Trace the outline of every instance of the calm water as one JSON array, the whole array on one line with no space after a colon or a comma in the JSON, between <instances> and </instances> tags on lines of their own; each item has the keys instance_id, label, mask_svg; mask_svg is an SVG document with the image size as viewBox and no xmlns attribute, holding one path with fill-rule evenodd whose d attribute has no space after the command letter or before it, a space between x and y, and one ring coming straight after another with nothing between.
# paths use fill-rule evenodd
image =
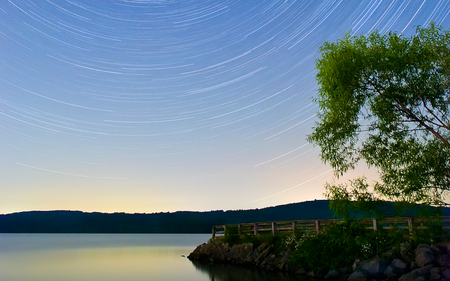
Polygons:
<instances>
[{"instance_id":1,"label":"calm water","mask_svg":"<svg viewBox=\"0 0 450 281\"><path fill-rule=\"evenodd\" d=\"M278 280L285 281L304 280L299 277L287 277L282 274L273 274L229 266L194 264L185 257L198 245L204 243L210 238L210 234L0 234L0 281L7 281L91 281L107 280L112 281L130 281L147 280L170 281L174 280L195 281L247 281L251 280L266 281Z\"/></svg>"}]
</instances>

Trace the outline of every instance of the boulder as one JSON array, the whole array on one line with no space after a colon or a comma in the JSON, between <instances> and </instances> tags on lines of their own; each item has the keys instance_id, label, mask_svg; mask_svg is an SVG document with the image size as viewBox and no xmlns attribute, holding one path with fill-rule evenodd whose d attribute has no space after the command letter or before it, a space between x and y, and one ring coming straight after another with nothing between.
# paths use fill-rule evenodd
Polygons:
<instances>
[{"instance_id":1,"label":"boulder","mask_svg":"<svg viewBox=\"0 0 450 281\"><path fill-rule=\"evenodd\" d=\"M364 271L360 269L357 269L349 276L348 281L365 281L369 280L369 278L368 274ZM407 281L406 279L405 281Z\"/></svg>"},{"instance_id":2,"label":"boulder","mask_svg":"<svg viewBox=\"0 0 450 281\"><path fill-rule=\"evenodd\" d=\"M429 265L415 269L416 270L413 270L418 272L420 276L423 276L427 278L429 277L431 269L434 268L434 265L430 264Z\"/></svg>"},{"instance_id":3,"label":"boulder","mask_svg":"<svg viewBox=\"0 0 450 281\"><path fill-rule=\"evenodd\" d=\"M435 267L431 269L430 270L430 281L437 281L442 279L441 275L444 269L444 268Z\"/></svg>"},{"instance_id":4,"label":"boulder","mask_svg":"<svg viewBox=\"0 0 450 281\"><path fill-rule=\"evenodd\" d=\"M412 252L412 249L410 244L408 243L401 243L400 246L400 255L403 261L410 262L414 261L415 257Z\"/></svg>"},{"instance_id":5,"label":"boulder","mask_svg":"<svg viewBox=\"0 0 450 281\"><path fill-rule=\"evenodd\" d=\"M418 266L421 267L432 263L436 260L433 249L430 246L422 244L423 245L419 245L415 251L415 260Z\"/></svg>"},{"instance_id":6,"label":"boulder","mask_svg":"<svg viewBox=\"0 0 450 281\"><path fill-rule=\"evenodd\" d=\"M399 275L393 267L389 265L385 270L383 273L385 277L386 276L389 280L395 280L398 275Z\"/></svg>"},{"instance_id":7,"label":"boulder","mask_svg":"<svg viewBox=\"0 0 450 281\"><path fill-rule=\"evenodd\" d=\"M394 280L399 276L400 276L407 272L406 271L408 267L408 263L405 262L399 259L394 259L384 272L384 275L389 279Z\"/></svg>"},{"instance_id":8,"label":"boulder","mask_svg":"<svg viewBox=\"0 0 450 281\"><path fill-rule=\"evenodd\" d=\"M445 267L450 268L450 256L448 254L444 254L439 256L438 255L437 262L441 267Z\"/></svg>"},{"instance_id":9,"label":"boulder","mask_svg":"<svg viewBox=\"0 0 450 281\"><path fill-rule=\"evenodd\" d=\"M247 262L249 263L253 263L256 262L257 258L269 247L269 244L265 243L263 243L260 245L255 249L252 252L247 258Z\"/></svg>"},{"instance_id":10,"label":"boulder","mask_svg":"<svg viewBox=\"0 0 450 281\"><path fill-rule=\"evenodd\" d=\"M430 270L435 266L431 265L426 265L428 266L418 268L413 270L410 272L403 275L399 278L399 281L417 281L424 280L428 279L430 275Z\"/></svg>"},{"instance_id":11,"label":"boulder","mask_svg":"<svg viewBox=\"0 0 450 281\"><path fill-rule=\"evenodd\" d=\"M330 270L325 276L324 278L327 279L338 279L341 275L339 270Z\"/></svg>"},{"instance_id":12,"label":"boulder","mask_svg":"<svg viewBox=\"0 0 450 281\"><path fill-rule=\"evenodd\" d=\"M399 259L395 259L391 262L390 266L397 270L401 271L405 271L407 269L408 265L409 264Z\"/></svg>"},{"instance_id":13,"label":"boulder","mask_svg":"<svg viewBox=\"0 0 450 281\"><path fill-rule=\"evenodd\" d=\"M437 244L436 247L439 248L444 255L445 253L450 254L450 242L441 242Z\"/></svg>"},{"instance_id":14,"label":"boulder","mask_svg":"<svg viewBox=\"0 0 450 281\"><path fill-rule=\"evenodd\" d=\"M251 243L246 243L244 244L237 244L232 246L226 254L227 260L235 264L244 264L248 261L248 256L252 253L253 249L253 244Z\"/></svg>"},{"instance_id":15,"label":"boulder","mask_svg":"<svg viewBox=\"0 0 450 281\"><path fill-rule=\"evenodd\" d=\"M366 272L366 274L370 276L375 278L378 277L383 274L387 267L387 265L386 261L379 259L375 260L373 260L369 262L362 266L362 271Z\"/></svg>"},{"instance_id":16,"label":"boulder","mask_svg":"<svg viewBox=\"0 0 450 281\"><path fill-rule=\"evenodd\" d=\"M450 279L450 268L448 268L442 271L442 278L449 279Z\"/></svg>"},{"instance_id":17,"label":"boulder","mask_svg":"<svg viewBox=\"0 0 450 281\"><path fill-rule=\"evenodd\" d=\"M403 275L399 278L399 281L416 281L414 280L420 276L418 272L414 271L407 273Z\"/></svg>"}]
</instances>

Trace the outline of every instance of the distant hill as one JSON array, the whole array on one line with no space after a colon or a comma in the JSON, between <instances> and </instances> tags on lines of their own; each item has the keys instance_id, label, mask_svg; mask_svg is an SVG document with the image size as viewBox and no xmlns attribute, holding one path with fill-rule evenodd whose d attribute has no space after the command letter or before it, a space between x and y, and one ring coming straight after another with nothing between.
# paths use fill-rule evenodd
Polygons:
<instances>
[{"instance_id":1,"label":"distant hill","mask_svg":"<svg viewBox=\"0 0 450 281\"><path fill-rule=\"evenodd\" d=\"M328 208L329 200L316 200L259 209L244 210L199 212L183 211L169 213L136 214L116 213L87 213L79 211L32 211L0 215L0 233L211 233L211 227L215 225L274 221L295 220L328 219L333 218L333 212ZM450 213L447 209L445 213Z\"/></svg>"}]
</instances>

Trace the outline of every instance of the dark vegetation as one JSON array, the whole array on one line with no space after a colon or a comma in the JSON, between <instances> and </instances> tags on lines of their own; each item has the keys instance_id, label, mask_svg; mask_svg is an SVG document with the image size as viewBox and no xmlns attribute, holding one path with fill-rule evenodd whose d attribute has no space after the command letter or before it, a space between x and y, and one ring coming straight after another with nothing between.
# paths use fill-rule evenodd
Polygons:
<instances>
[{"instance_id":1,"label":"dark vegetation","mask_svg":"<svg viewBox=\"0 0 450 281\"><path fill-rule=\"evenodd\" d=\"M211 233L211 227L215 225L243 223L271 221L321 219L328 219L333 218L333 212L328 208L329 200L317 200L259 209L247 210L196 212L183 211L171 213L134 214L118 213L86 213L79 211L32 211L0 215L0 233Z\"/></svg>"},{"instance_id":2,"label":"dark vegetation","mask_svg":"<svg viewBox=\"0 0 450 281\"><path fill-rule=\"evenodd\" d=\"M449 234L445 232L440 222L429 218L425 223L428 229L416 229L411 233L406 229L395 228L389 229L380 228L376 231L366 228L360 221L351 219L333 223L318 234L314 231L298 229L294 234L286 233L251 235L237 235L237 229L229 228L224 236L211 239L209 243L227 243L231 246L238 244L252 243L255 249L262 244L273 245L273 254L277 256L281 253L290 252L289 259L289 268L294 271L301 269L310 272L325 274L331 269L341 269L350 265L357 259L370 259L377 257L391 262L394 258L402 258L401 249L402 243L407 243L411 250L422 244L432 245L439 242L448 240Z\"/></svg>"},{"instance_id":3,"label":"dark vegetation","mask_svg":"<svg viewBox=\"0 0 450 281\"><path fill-rule=\"evenodd\" d=\"M278 221L324 219L333 219L333 211L329 209L329 200L316 200L259 209L245 210L198 212L183 211L170 213L137 214L115 213L86 213L79 211L32 211L0 215L0 233L211 233L212 226L219 225L259 222ZM418 210L398 214L392 203L384 203L382 209L390 216L414 216L418 214ZM365 215L354 210L353 217L362 217ZM444 208L444 215L450 214L450 209Z\"/></svg>"}]
</instances>

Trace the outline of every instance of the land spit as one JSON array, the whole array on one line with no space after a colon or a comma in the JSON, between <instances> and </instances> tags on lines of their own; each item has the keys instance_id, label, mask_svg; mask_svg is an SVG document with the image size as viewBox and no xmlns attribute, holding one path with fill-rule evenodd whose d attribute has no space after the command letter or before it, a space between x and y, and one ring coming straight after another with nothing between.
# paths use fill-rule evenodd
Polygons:
<instances>
[{"instance_id":1,"label":"land spit","mask_svg":"<svg viewBox=\"0 0 450 281\"><path fill-rule=\"evenodd\" d=\"M299 265L290 262L291 250L286 249L276 253L274 245L263 243L257 247L250 243L230 245L218 239L214 239L197 247L188 257L190 260L205 263L223 263L243 266L270 271L282 271L306 275L315 278L322 278L332 280L366 281L373 280L426 281L450 280L450 242L441 243L434 245L420 245L414 250L409 243L402 243L399 248L399 253L394 257L394 250L385 253L379 257L366 260L355 259L354 263L340 269L331 269L327 272L307 272Z\"/></svg>"}]
</instances>

